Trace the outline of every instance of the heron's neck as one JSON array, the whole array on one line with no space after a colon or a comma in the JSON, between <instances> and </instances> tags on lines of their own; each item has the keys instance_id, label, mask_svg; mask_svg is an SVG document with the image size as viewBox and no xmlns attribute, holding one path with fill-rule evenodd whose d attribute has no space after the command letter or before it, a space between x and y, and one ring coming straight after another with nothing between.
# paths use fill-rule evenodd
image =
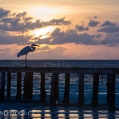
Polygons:
<instances>
[{"instance_id":1,"label":"heron's neck","mask_svg":"<svg viewBox=\"0 0 119 119\"><path fill-rule=\"evenodd\" d=\"M35 49L35 47L31 46L31 50L34 51Z\"/></svg>"}]
</instances>

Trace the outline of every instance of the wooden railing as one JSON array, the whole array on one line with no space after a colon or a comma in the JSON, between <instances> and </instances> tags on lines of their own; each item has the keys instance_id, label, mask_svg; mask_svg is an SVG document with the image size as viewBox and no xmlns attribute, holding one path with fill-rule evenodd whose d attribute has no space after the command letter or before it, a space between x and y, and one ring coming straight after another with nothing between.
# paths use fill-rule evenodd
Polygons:
<instances>
[{"instance_id":1,"label":"wooden railing","mask_svg":"<svg viewBox=\"0 0 119 119\"><path fill-rule=\"evenodd\" d=\"M63 102L64 104L69 103L70 76L71 73L75 73L78 74L79 78L78 95L78 101L77 103L79 107L83 107L84 105L84 74L92 74L93 76L93 85L92 100L92 104L91 102L92 107L98 107L98 93L99 79L99 75L107 75L107 97L108 109L115 109L115 76L119 74L119 68L109 68L91 67L66 67L68 68L60 67L46 67L48 68L42 67L0 67L1 76L0 83L0 100L5 100L4 96L5 88L5 72L7 75L7 81L8 79L7 88L7 99L10 99L11 81L11 73L16 72L17 74L17 92L16 99L21 100L21 77L22 77L21 73L24 72L25 72L24 81L24 96L23 100L24 102L28 102L33 99L33 94L32 96L33 88L33 73L36 72L41 73L40 93L41 101L45 101L46 100L45 81L45 73L52 73L51 87L50 96L48 103L52 105L55 105L57 100L59 99L59 78L58 78L60 73L65 73L65 85Z\"/></svg>"}]
</instances>

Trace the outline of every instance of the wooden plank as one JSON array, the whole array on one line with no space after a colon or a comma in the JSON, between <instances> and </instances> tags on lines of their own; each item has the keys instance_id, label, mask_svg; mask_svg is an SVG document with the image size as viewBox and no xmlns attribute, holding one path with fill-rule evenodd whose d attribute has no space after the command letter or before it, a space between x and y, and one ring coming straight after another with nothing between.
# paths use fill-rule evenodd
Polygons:
<instances>
[{"instance_id":1,"label":"wooden plank","mask_svg":"<svg viewBox=\"0 0 119 119\"><path fill-rule=\"evenodd\" d=\"M65 89L64 94L63 103L69 103L69 96L70 84L70 73L66 73L65 76Z\"/></svg>"},{"instance_id":2,"label":"wooden plank","mask_svg":"<svg viewBox=\"0 0 119 119\"><path fill-rule=\"evenodd\" d=\"M29 102L29 100L32 100L32 96L33 86L33 72L27 72L25 73L24 82L24 100L25 102Z\"/></svg>"},{"instance_id":3,"label":"wooden plank","mask_svg":"<svg viewBox=\"0 0 119 119\"><path fill-rule=\"evenodd\" d=\"M84 103L84 74L80 73L79 76L79 90L78 101L79 107L83 107Z\"/></svg>"},{"instance_id":4,"label":"wooden plank","mask_svg":"<svg viewBox=\"0 0 119 119\"><path fill-rule=\"evenodd\" d=\"M96 73L99 74L113 74L111 73L119 74L119 67L115 68L109 67L102 67L104 68L100 67L0 67L0 72L36 72L40 73L38 72L47 73L77 73L92 74Z\"/></svg>"},{"instance_id":5,"label":"wooden plank","mask_svg":"<svg viewBox=\"0 0 119 119\"><path fill-rule=\"evenodd\" d=\"M58 75L57 73L53 73L52 76L51 84L51 88L50 97L49 104L53 105L56 104L57 96L57 85L56 85L58 78L57 79Z\"/></svg>"},{"instance_id":6,"label":"wooden plank","mask_svg":"<svg viewBox=\"0 0 119 119\"><path fill-rule=\"evenodd\" d=\"M0 100L4 100L4 96L5 86L5 72L1 72L1 76L0 89Z\"/></svg>"},{"instance_id":7,"label":"wooden plank","mask_svg":"<svg viewBox=\"0 0 119 119\"><path fill-rule=\"evenodd\" d=\"M17 94L16 99L21 99L21 72L17 72Z\"/></svg>"},{"instance_id":8,"label":"wooden plank","mask_svg":"<svg viewBox=\"0 0 119 119\"><path fill-rule=\"evenodd\" d=\"M109 74L109 102L108 109L111 110L115 110L115 74Z\"/></svg>"},{"instance_id":9,"label":"wooden plank","mask_svg":"<svg viewBox=\"0 0 119 119\"><path fill-rule=\"evenodd\" d=\"M11 87L11 72L7 72L7 81L8 79L7 86L7 99L10 99Z\"/></svg>"},{"instance_id":10,"label":"wooden plank","mask_svg":"<svg viewBox=\"0 0 119 119\"><path fill-rule=\"evenodd\" d=\"M98 107L98 94L99 80L99 74L94 74L93 84L93 88L92 101L92 107Z\"/></svg>"},{"instance_id":11,"label":"wooden plank","mask_svg":"<svg viewBox=\"0 0 119 119\"><path fill-rule=\"evenodd\" d=\"M46 100L46 96L45 85L45 73L41 73L41 81L40 85L41 89L40 90L40 96L41 94L40 98L41 96L41 101L45 101Z\"/></svg>"}]
</instances>

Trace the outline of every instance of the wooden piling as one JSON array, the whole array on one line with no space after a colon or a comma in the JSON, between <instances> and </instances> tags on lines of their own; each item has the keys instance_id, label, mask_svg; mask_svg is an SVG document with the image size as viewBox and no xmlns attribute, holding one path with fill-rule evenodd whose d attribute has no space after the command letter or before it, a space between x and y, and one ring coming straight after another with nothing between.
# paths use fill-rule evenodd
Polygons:
<instances>
[{"instance_id":1,"label":"wooden piling","mask_svg":"<svg viewBox=\"0 0 119 119\"><path fill-rule=\"evenodd\" d=\"M7 85L7 99L10 99L11 87L11 72L7 72L7 82L8 80Z\"/></svg>"},{"instance_id":2,"label":"wooden piling","mask_svg":"<svg viewBox=\"0 0 119 119\"><path fill-rule=\"evenodd\" d=\"M40 93L41 101L45 101L46 100L46 96L45 85L45 73L41 73L41 79L40 88L41 86Z\"/></svg>"},{"instance_id":3,"label":"wooden piling","mask_svg":"<svg viewBox=\"0 0 119 119\"><path fill-rule=\"evenodd\" d=\"M92 99L92 107L98 107L98 94L99 80L99 74L94 74L93 84L93 88Z\"/></svg>"},{"instance_id":4,"label":"wooden piling","mask_svg":"<svg viewBox=\"0 0 119 119\"><path fill-rule=\"evenodd\" d=\"M24 82L24 101L27 102L30 100L32 100L32 96L33 86L33 72L27 72L25 73Z\"/></svg>"},{"instance_id":5,"label":"wooden piling","mask_svg":"<svg viewBox=\"0 0 119 119\"><path fill-rule=\"evenodd\" d=\"M60 74L56 73L56 100L59 100L59 75Z\"/></svg>"},{"instance_id":6,"label":"wooden piling","mask_svg":"<svg viewBox=\"0 0 119 119\"><path fill-rule=\"evenodd\" d=\"M109 103L109 75L107 75L107 84L106 82L107 90L107 103Z\"/></svg>"},{"instance_id":7,"label":"wooden piling","mask_svg":"<svg viewBox=\"0 0 119 119\"><path fill-rule=\"evenodd\" d=\"M81 73L79 75L79 88L78 86L79 90L78 101L79 107L83 107L84 103L84 75L85 74Z\"/></svg>"},{"instance_id":8,"label":"wooden piling","mask_svg":"<svg viewBox=\"0 0 119 119\"><path fill-rule=\"evenodd\" d=\"M21 72L17 72L17 94L16 99L21 99Z\"/></svg>"},{"instance_id":9,"label":"wooden piling","mask_svg":"<svg viewBox=\"0 0 119 119\"><path fill-rule=\"evenodd\" d=\"M66 73L65 76L65 89L64 94L63 103L69 103L69 96L70 84L70 73Z\"/></svg>"},{"instance_id":10,"label":"wooden piling","mask_svg":"<svg viewBox=\"0 0 119 119\"><path fill-rule=\"evenodd\" d=\"M57 84L56 86L58 78L58 73L52 73L51 87L51 91L50 96L49 104L53 105L56 104L57 94Z\"/></svg>"},{"instance_id":11,"label":"wooden piling","mask_svg":"<svg viewBox=\"0 0 119 119\"><path fill-rule=\"evenodd\" d=\"M0 100L4 100L4 96L5 86L5 72L1 72L1 76L0 89Z\"/></svg>"},{"instance_id":12,"label":"wooden piling","mask_svg":"<svg viewBox=\"0 0 119 119\"><path fill-rule=\"evenodd\" d=\"M115 74L109 74L109 100L108 109L111 110L115 110Z\"/></svg>"}]
</instances>

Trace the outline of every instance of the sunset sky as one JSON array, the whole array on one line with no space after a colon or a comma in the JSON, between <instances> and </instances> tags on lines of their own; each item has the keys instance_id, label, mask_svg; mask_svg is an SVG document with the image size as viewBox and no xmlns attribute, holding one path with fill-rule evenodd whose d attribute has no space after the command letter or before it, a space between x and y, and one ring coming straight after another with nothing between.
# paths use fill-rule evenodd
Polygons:
<instances>
[{"instance_id":1,"label":"sunset sky","mask_svg":"<svg viewBox=\"0 0 119 119\"><path fill-rule=\"evenodd\" d=\"M34 44L38 44L41 46L36 48L35 52L29 53L28 55L28 59L119 59L119 0L0 0L0 59L24 59L24 55L19 58L17 57L17 53L24 47L28 45Z\"/></svg>"}]
</instances>

